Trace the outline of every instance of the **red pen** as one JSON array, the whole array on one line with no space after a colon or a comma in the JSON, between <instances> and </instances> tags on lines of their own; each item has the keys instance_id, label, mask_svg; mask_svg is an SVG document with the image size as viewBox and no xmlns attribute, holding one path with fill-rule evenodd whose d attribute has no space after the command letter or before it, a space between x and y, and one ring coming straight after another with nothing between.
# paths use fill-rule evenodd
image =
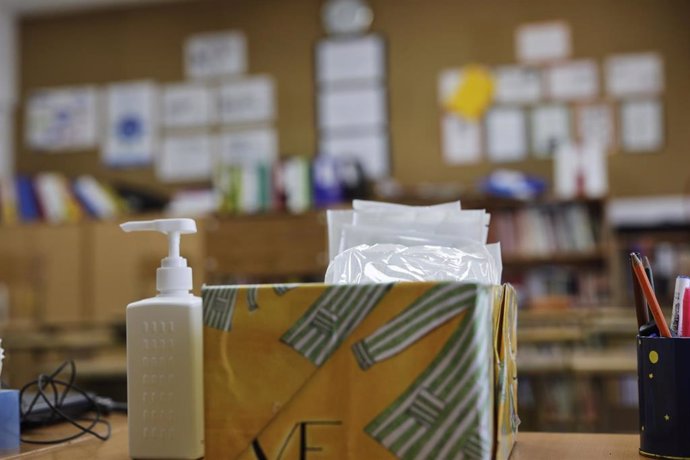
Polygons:
<instances>
[{"instance_id":1,"label":"red pen","mask_svg":"<svg viewBox=\"0 0 690 460\"><path fill-rule=\"evenodd\" d=\"M690 287L685 288L682 301L682 308L680 313L679 324L679 336L684 337L690 337Z\"/></svg>"}]
</instances>

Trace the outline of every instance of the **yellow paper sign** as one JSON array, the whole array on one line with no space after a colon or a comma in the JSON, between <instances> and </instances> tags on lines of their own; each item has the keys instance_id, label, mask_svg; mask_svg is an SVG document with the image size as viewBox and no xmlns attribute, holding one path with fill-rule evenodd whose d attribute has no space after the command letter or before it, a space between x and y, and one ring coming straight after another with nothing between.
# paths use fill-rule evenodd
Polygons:
<instances>
[{"instance_id":1,"label":"yellow paper sign","mask_svg":"<svg viewBox=\"0 0 690 460\"><path fill-rule=\"evenodd\" d=\"M477 65L469 65L464 68L462 72L462 78L457 87L446 102L446 109L456 114L471 120L480 118L492 102L494 89L494 82L490 73L485 67Z\"/></svg>"}]
</instances>

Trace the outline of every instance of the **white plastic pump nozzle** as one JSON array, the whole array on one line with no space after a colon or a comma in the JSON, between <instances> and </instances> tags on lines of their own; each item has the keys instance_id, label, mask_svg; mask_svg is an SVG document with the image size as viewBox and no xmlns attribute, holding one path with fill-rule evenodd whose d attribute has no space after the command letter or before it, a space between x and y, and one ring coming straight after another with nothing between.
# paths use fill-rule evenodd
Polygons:
<instances>
[{"instance_id":1,"label":"white plastic pump nozzle","mask_svg":"<svg viewBox=\"0 0 690 460\"><path fill-rule=\"evenodd\" d=\"M126 232L139 231L158 231L168 236L168 256L161 260L161 265L157 270L157 290L163 295L186 293L192 289L192 270L187 265L187 260L180 256L180 234L196 233L197 229L194 219L182 219L161 219L145 221L133 221L124 223L119 226Z\"/></svg>"}]
</instances>

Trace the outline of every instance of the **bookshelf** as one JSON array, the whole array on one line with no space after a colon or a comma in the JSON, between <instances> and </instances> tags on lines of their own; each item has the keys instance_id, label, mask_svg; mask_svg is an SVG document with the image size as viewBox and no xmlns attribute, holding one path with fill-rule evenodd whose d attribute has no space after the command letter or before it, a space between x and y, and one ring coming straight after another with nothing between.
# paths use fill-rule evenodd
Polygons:
<instances>
[{"instance_id":1,"label":"bookshelf","mask_svg":"<svg viewBox=\"0 0 690 460\"><path fill-rule=\"evenodd\" d=\"M637 430L637 394L636 353L633 337L636 326L636 319L627 308L592 307L555 311L522 310L519 314L518 336L519 350L518 357L521 429L544 431L633 432Z\"/></svg>"},{"instance_id":2,"label":"bookshelf","mask_svg":"<svg viewBox=\"0 0 690 460\"><path fill-rule=\"evenodd\" d=\"M632 294L632 279L629 267L629 252L638 251L648 256L654 269L654 278L657 297L662 307L666 310L671 306L675 287L675 279L678 274L690 274L690 224L677 224L671 225L662 223L654 226L626 226L612 229L616 243L616 249L613 255L613 261L619 268L613 287L617 302L623 305L633 305Z\"/></svg>"},{"instance_id":3,"label":"bookshelf","mask_svg":"<svg viewBox=\"0 0 690 460\"><path fill-rule=\"evenodd\" d=\"M580 199L568 200L544 199L532 201L475 199L463 201L463 206L486 208L492 215L489 237L490 242L501 241L504 267L504 281L511 283L517 288L521 305L528 308L559 308L603 305L610 302L609 276L610 234L604 223L606 204L605 199Z\"/></svg>"}]
</instances>

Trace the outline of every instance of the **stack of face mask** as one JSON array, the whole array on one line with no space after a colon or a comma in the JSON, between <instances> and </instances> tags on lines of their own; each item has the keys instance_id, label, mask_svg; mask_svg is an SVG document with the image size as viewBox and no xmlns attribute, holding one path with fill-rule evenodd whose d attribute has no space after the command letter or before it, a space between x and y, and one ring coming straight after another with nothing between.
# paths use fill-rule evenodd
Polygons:
<instances>
[{"instance_id":1,"label":"stack of face mask","mask_svg":"<svg viewBox=\"0 0 690 460\"><path fill-rule=\"evenodd\" d=\"M324 282L332 284L358 284L403 281L461 281L491 284L500 284L502 267L499 243L486 245L490 215L483 210L462 210L459 202L419 207L368 201L354 200L352 210L328 211L329 253L331 259Z\"/></svg>"}]
</instances>

